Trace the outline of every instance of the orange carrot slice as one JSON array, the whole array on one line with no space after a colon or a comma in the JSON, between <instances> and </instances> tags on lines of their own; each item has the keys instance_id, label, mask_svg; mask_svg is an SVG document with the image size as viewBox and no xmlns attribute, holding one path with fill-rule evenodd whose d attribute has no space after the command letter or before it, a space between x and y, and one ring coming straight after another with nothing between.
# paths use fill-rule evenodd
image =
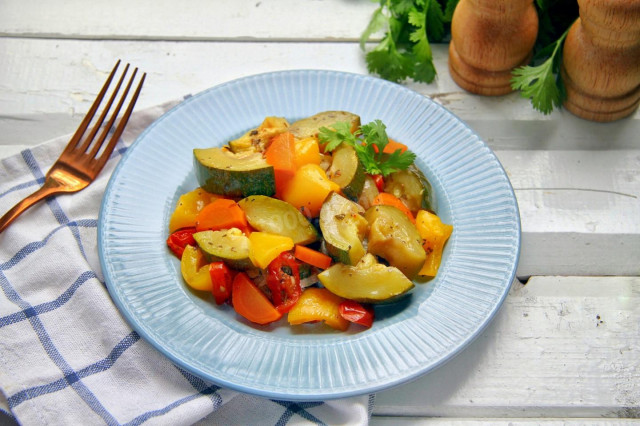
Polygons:
<instances>
[{"instance_id":1,"label":"orange carrot slice","mask_svg":"<svg viewBox=\"0 0 640 426\"><path fill-rule=\"evenodd\" d=\"M238 228L244 232L248 232L249 226L244 212L235 201L228 199L220 198L205 206L198 214L196 221L196 229L198 232L206 230L218 230L234 228Z\"/></svg>"},{"instance_id":2,"label":"orange carrot slice","mask_svg":"<svg viewBox=\"0 0 640 426\"><path fill-rule=\"evenodd\" d=\"M380 192L372 201L372 205L388 205L393 206L399 209L410 219L412 223L416 223L415 219L413 215L409 209L400 198L397 197L392 194L384 192Z\"/></svg>"},{"instance_id":3,"label":"orange carrot slice","mask_svg":"<svg viewBox=\"0 0 640 426\"><path fill-rule=\"evenodd\" d=\"M391 154L398 150L400 150L403 154L408 148L406 145L389 138L388 143L383 150L383 153ZM377 145L374 145L374 149L377 154L379 151Z\"/></svg>"},{"instance_id":4,"label":"orange carrot slice","mask_svg":"<svg viewBox=\"0 0 640 426\"><path fill-rule=\"evenodd\" d=\"M305 246L299 245L295 245L294 256L301 261L317 267L321 269L326 269L332 264L332 258L318 251L312 249Z\"/></svg>"},{"instance_id":5,"label":"orange carrot slice","mask_svg":"<svg viewBox=\"0 0 640 426\"><path fill-rule=\"evenodd\" d=\"M280 198L284 190L294 175L296 170L295 147L295 142L294 135L288 132L284 132L273 137L268 147L265 152L265 158L268 164L272 165L274 168L276 191L276 196Z\"/></svg>"}]
</instances>

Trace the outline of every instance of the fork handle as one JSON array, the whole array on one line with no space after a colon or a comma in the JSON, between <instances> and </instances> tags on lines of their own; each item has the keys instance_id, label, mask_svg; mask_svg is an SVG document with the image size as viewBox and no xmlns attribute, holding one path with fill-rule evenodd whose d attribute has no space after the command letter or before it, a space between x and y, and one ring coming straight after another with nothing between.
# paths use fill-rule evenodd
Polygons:
<instances>
[{"instance_id":1,"label":"fork handle","mask_svg":"<svg viewBox=\"0 0 640 426\"><path fill-rule=\"evenodd\" d=\"M60 192L59 190L59 186L47 179L44 185L18 203L0 218L0 233L5 229L19 216L30 207L36 203L49 196Z\"/></svg>"}]
</instances>

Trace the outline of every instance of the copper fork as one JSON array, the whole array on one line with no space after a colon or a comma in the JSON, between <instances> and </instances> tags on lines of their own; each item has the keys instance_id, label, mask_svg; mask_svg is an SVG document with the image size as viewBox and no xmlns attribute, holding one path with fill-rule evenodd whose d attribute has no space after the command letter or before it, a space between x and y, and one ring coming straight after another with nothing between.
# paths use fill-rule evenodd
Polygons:
<instances>
[{"instance_id":1,"label":"copper fork","mask_svg":"<svg viewBox=\"0 0 640 426\"><path fill-rule=\"evenodd\" d=\"M118 60L90 109L61 155L46 174L44 184L36 191L21 201L5 214L0 220L0 233L29 207L41 200L50 196L65 193L77 192L88 186L98 175L106 163L114 149L129 119L147 74L143 73L123 115L108 142L104 144L110 130L114 125L121 108L133 83L138 70L135 68L126 85L106 125L102 125L115 100L129 70L129 63L125 68L105 106L87 136L83 137L104 98L120 64ZM95 138L101 127L101 134Z\"/></svg>"}]
</instances>

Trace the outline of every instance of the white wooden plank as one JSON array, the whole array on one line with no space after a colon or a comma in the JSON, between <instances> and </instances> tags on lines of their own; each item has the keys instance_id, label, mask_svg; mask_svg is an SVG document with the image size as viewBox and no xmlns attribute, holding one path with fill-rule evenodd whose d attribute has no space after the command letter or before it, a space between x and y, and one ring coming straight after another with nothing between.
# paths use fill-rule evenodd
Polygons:
<instances>
[{"instance_id":1,"label":"white wooden plank","mask_svg":"<svg viewBox=\"0 0 640 426\"><path fill-rule=\"evenodd\" d=\"M523 418L454 418L402 417L396 416L392 417L380 416L372 416L369 426L531 426L535 425L548 426L616 426L621 425L623 426L636 425L640 422L636 419L626 419L574 418L533 418L529 419Z\"/></svg>"},{"instance_id":2,"label":"white wooden plank","mask_svg":"<svg viewBox=\"0 0 640 426\"><path fill-rule=\"evenodd\" d=\"M54 114L73 116L86 111L116 59L121 58L142 68L150 74L140 100L140 107L154 105L240 77L263 72L292 69L328 69L367 74L364 56L357 43L259 43L100 41L24 39L0 38L0 54L2 58L0 69L0 116L16 122L25 115ZM406 86L439 102L470 125L494 149L572 150L591 149L640 149L640 109L627 119L612 123L594 123L579 119L564 110L558 110L547 116L533 110L528 100L523 99L516 93L502 97L490 98L470 94L459 89L448 74L446 45L434 45L434 61L440 75L433 84L406 82Z\"/></svg>"},{"instance_id":3,"label":"white wooden plank","mask_svg":"<svg viewBox=\"0 0 640 426\"><path fill-rule=\"evenodd\" d=\"M49 114L65 115L79 119L88 109L117 58L139 67L149 74L136 108L142 108L196 93L221 83L257 73L294 69L338 69L354 72L366 72L362 53L356 43L254 43L157 42L152 43L123 41L99 42L68 40L0 39L0 50L2 58L0 69L0 116L17 124L27 116ZM0 143L7 143L6 139L0 139Z\"/></svg>"},{"instance_id":4,"label":"white wooden plank","mask_svg":"<svg viewBox=\"0 0 640 426\"><path fill-rule=\"evenodd\" d=\"M377 394L374 414L382 416L447 417L462 418L589 418L640 418L640 366L637 359L640 346L640 277L533 277L526 286L515 283L501 310L492 323L467 349L441 368L408 384Z\"/></svg>"},{"instance_id":5,"label":"white wooden plank","mask_svg":"<svg viewBox=\"0 0 640 426\"><path fill-rule=\"evenodd\" d=\"M108 1L56 0L44 2L37 0L3 0L0 4L0 36L60 38L105 39L194 40L302 40L358 40L368 23L377 4L370 1L313 0L192 0L188 1L154 0L112 0Z\"/></svg>"},{"instance_id":6,"label":"white wooden plank","mask_svg":"<svg viewBox=\"0 0 640 426\"><path fill-rule=\"evenodd\" d=\"M510 179L519 204L522 227L522 253L517 274L522 277L544 274L581 275L640 275L640 171L640 150L587 151L507 150L496 152Z\"/></svg>"}]
</instances>

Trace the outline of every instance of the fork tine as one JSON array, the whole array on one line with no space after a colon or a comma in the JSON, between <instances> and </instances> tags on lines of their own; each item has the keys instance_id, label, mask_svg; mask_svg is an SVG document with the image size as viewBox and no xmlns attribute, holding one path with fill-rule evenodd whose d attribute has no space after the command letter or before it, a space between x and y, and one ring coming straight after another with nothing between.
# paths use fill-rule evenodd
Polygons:
<instances>
[{"instance_id":1,"label":"fork tine","mask_svg":"<svg viewBox=\"0 0 640 426\"><path fill-rule=\"evenodd\" d=\"M62 153L66 153L73 150L81 139L89 124L93 118L109 87L118 67L122 61L118 60L98 95L84 118Z\"/></svg>"},{"instance_id":2,"label":"fork tine","mask_svg":"<svg viewBox=\"0 0 640 426\"><path fill-rule=\"evenodd\" d=\"M121 136L127 124L144 83L146 77L146 73L143 73L136 89L130 100L126 110L103 152L97 159L97 165L96 167L99 172L107 161ZM119 110L133 81L137 68L136 68L128 84L125 92L118 106L118 110ZM114 113L114 119L116 114L118 113Z\"/></svg>"},{"instance_id":3,"label":"fork tine","mask_svg":"<svg viewBox=\"0 0 640 426\"><path fill-rule=\"evenodd\" d=\"M122 85L124 79L127 73L129 68L129 64L126 64L125 68L112 93L107 103L104 107L100 116L94 124L90 133L84 140L77 148L81 153L87 151L103 123L115 99L119 92Z\"/></svg>"},{"instance_id":4,"label":"fork tine","mask_svg":"<svg viewBox=\"0 0 640 426\"><path fill-rule=\"evenodd\" d=\"M106 125L103 129L99 137L88 154L91 159L96 156L114 124L130 89L133 81L139 69L135 68L124 91L120 96L120 99L111 115ZM107 114L109 109L119 90L128 69L128 65L119 81L118 85L114 91L108 104L103 113L102 120ZM96 131L103 124L99 121L94 129Z\"/></svg>"},{"instance_id":5,"label":"fork tine","mask_svg":"<svg viewBox=\"0 0 640 426\"><path fill-rule=\"evenodd\" d=\"M131 76L118 102L107 123L103 128L100 136L91 150L88 154L90 158L95 157L99 151L114 125L122 107L131 87L131 85L138 72L138 68L135 68Z\"/></svg>"}]
</instances>

